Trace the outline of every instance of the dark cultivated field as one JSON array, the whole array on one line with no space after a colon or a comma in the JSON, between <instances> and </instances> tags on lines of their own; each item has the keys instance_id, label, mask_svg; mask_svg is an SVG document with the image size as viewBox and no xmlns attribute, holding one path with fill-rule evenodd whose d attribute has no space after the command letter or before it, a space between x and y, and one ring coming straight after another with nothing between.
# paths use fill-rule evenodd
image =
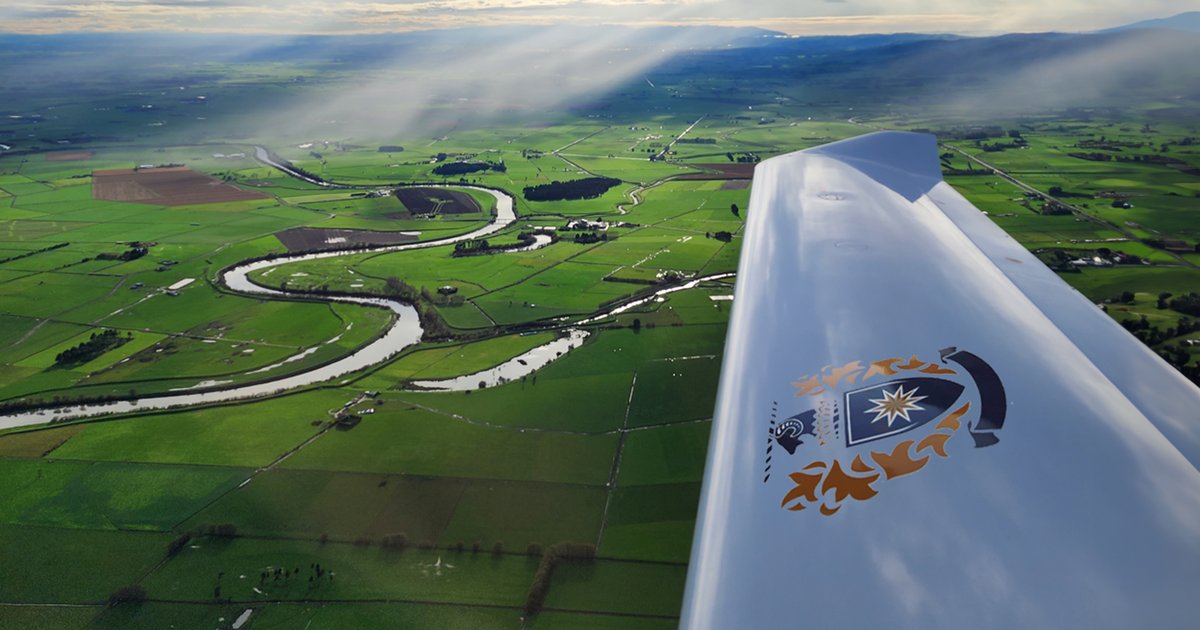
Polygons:
<instances>
[{"instance_id":1,"label":"dark cultivated field","mask_svg":"<svg viewBox=\"0 0 1200 630\"><path fill-rule=\"evenodd\" d=\"M327 249L342 249L354 245L389 245L413 242L419 240L417 236L402 232L383 232L364 230L312 228L294 228L277 233L276 237L291 251L309 251Z\"/></svg>"},{"instance_id":2,"label":"dark cultivated field","mask_svg":"<svg viewBox=\"0 0 1200 630\"><path fill-rule=\"evenodd\" d=\"M466 214L482 212L480 206L467 194L463 192L419 187L398 188L394 194L411 213L416 215L437 214ZM393 218L407 218L405 217L389 217Z\"/></svg>"},{"instance_id":3,"label":"dark cultivated field","mask_svg":"<svg viewBox=\"0 0 1200 630\"><path fill-rule=\"evenodd\" d=\"M165 167L163 168L106 170L93 172L93 198L100 200L142 203L166 206L178 206L261 199L268 198L263 194L243 190L186 167Z\"/></svg>"}]
</instances>

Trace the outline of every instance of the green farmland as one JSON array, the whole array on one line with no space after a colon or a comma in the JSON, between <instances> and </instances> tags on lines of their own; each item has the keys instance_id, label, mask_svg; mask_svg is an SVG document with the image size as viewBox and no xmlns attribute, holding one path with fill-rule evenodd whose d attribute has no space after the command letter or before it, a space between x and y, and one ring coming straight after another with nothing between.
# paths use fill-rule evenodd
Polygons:
<instances>
[{"instance_id":1,"label":"green farmland","mask_svg":"<svg viewBox=\"0 0 1200 630\"><path fill-rule=\"evenodd\" d=\"M702 48L563 103L503 99L500 105L441 76L436 65L391 70L361 49L259 51L245 59L151 63L119 81L103 73L65 86L54 72L20 86L0 84L0 211L0 413L230 388L302 374L345 358L380 338L398 319L387 309L314 298L312 294L396 298L415 302L426 336L382 362L326 381L241 401L38 425L0 432L0 628L229 628L249 610L247 627L583 628L662 629L677 627L736 278L750 193L750 176L757 161L884 128L935 132L947 182L1078 289L1190 376L1200 370L1194 312L1183 297L1200 291L1200 99L1172 94L987 115L927 107L925 83L886 76L864 58L794 50L788 37L765 44ZM362 128L321 109L358 87L412 81L442 88L408 124ZM153 171L184 164L209 187L238 198L172 205L160 197L105 199L97 170ZM287 254L286 232L318 233L315 250L346 250L346 255L292 261L249 273L250 281L293 296L248 295L222 285L222 272L242 262ZM476 389L474 376L525 356L576 327L587 339L536 371ZM594 177L612 185L594 196L531 202L525 188ZM537 614L525 610L543 555L566 542L589 551L556 564ZM504 229L464 243L429 243L487 227L499 207L482 186L511 195L517 219ZM707 280L615 316L588 321L613 306L695 278ZM345 245L345 233L379 239L401 236L422 247L400 251ZM257 147L324 182L322 187L255 159ZM445 202L435 191L469 195L468 212L419 211ZM471 387L437 392L413 383L468 376ZM413 184L437 198L404 202L395 190ZM0 48L0 64L31 59L14 45ZM399 110L414 92L384 103ZM319 110L301 125L301 105ZM536 233L548 242L520 251ZM973 94L980 82L950 86Z\"/></svg>"}]
</instances>

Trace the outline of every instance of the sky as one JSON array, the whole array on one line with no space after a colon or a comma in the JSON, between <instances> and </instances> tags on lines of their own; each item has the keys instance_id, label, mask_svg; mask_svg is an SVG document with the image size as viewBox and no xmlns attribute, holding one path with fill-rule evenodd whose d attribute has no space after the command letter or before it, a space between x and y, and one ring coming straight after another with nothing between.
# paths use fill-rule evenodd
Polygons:
<instances>
[{"instance_id":1,"label":"sky","mask_svg":"<svg viewBox=\"0 0 1200 630\"><path fill-rule=\"evenodd\" d=\"M1056 0L743 0L93 0L4 0L0 10L0 31L33 34L87 31L134 31L317 34L394 32L472 26L582 24L754 26L799 35L911 32L985 35L1008 32L1087 31L1198 9L1180 0Z\"/></svg>"}]
</instances>

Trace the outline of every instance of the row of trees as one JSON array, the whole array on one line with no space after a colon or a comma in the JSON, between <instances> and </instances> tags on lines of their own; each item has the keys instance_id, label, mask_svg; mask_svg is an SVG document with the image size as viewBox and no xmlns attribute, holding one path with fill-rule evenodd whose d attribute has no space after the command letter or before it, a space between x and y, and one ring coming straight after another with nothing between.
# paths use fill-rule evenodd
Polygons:
<instances>
[{"instance_id":1,"label":"row of trees","mask_svg":"<svg viewBox=\"0 0 1200 630\"><path fill-rule=\"evenodd\" d=\"M441 164L434 168L432 172L437 175L444 176L450 176L463 175L490 170L501 173L507 172L507 166L502 162L495 163L487 162L453 162Z\"/></svg>"},{"instance_id":2,"label":"row of trees","mask_svg":"<svg viewBox=\"0 0 1200 630\"><path fill-rule=\"evenodd\" d=\"M430 539L414 543L403 531L382 536L377 542L382 549L401 550L412 548L424 551L443 549L448 552L477 554L484 551L484 544L477 540L468 545L462 540L440 546ZM540 543L530 543L524 550L523 554L533 558L543 558L550 557L554 561L560 561L564 559L592 559L595 554L595 546L575 543L562 543L550 547L547 552ZM494 541L489 551L492 556L499 557L505 553L505 545L503 541ZM360 547L369 547L376 543L376 539L366 536L362 536L354 540L353 545ZM322 535L321 540L322 544L328 542L328 535Z\"/></svg>"},{"instance_id":3,"label":"row of trees","mask_svg":"<svg viewBox=\"0 0 1200 630\"><path fill-rule=\"evenodd\" d=\"M394 533L383 536L379 543L383 549L404 550L411 546L421 550L432 550L440 548L432 540L427 540L413 544L405 533ZM448 552L463 553L468 550L468 546L461 540L447 545L443 548ZM490 553L494 556L498 557L504 554L504 542L497 541L491 546ZM483 542L476 540L469 547L469 551L473 554L479 554L483 549ZM372 541L368 538L359 538L354 543L360 546L369 546Z\"/></svg>"},{"instance_id":4,"label":"row of trees","mask_svg":"<svg viewBox=\"0 0 1200 630\"><path fill-rule=\"evenodd\" d=\"M29 411L34 411L49 406L56 407L70 405L105 405L124 400L137 399L138 392L131 388L125 396L110 394L91 396L73 396L55 395L48 400L44 398L24 398L0 402L0 415L4 415ZM61 421L57 419L50 419L51 423Z\"/></svg>"},{"instance_id":5,"label":"row of trees","mask_svg":"<svg viewBox=\"0 0 1200 630\"><path fill-rule=\"evenodd\" d=\"M1158 249L1168 249L1168 243L1161 239L1143 239L1142 242L1146 245ZM1197 243L1193 248L1196 252L1200 253L1200 243Z\"/></svg>"},{"instance_id":6,"label":"row of trees","mask_svg":"<svg viewBox=\"0 0 1200 630\"><path fill-rule=\"evenodd\" d=\"M14 261L29 257L38 254L66 247L71 243L67 242L57 243L57 244L17 254L2 258L0 258L0 264Z\"/></svg>"},{"instance_id":7,"label":"row of trees","mask_svg":"<svg viewBox=\"0 0 1200 630\"><path fill-rule=\"evenodd\" d=\"M524 607L524 613L527 618L538 613L544 605L545 599L548 593L553 573L557 566L565 562L571 562L590 561L594 560L596 553L595 545L582 543L572 543L568 542L553 545L543 554L526 599Z\"/></svg>"}]
</instances>

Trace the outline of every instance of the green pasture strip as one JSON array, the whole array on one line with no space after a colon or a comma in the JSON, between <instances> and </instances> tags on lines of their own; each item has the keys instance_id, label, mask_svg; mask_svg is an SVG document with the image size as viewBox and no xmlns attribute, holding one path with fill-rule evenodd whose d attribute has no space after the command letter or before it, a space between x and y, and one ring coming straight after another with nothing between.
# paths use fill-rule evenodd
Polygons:
<instances>
[{"instance_id":1,"label":"green pasture strip","mask_svg":"<svg viewBox=\"0 0 1200 630\"><path fill-rule=\"evenodd\" d=\"M699 505L700 482L630 486L620 486L613 492L600 551L605 556L645 560L687 563L690 553L694 521Z\"/></svg>"},{"instance_id":2,"label":"green pasture strip","mask_svg":"<svg viewBox=\"0 0 1200 630\"><path fill-rule=\"evenodd\" d=\"M53 453L56 459L71 459L255 467L267 465L320 430L312 423L329 421L333 412L352 396L336 390L318 390L252 403L176 412L149 414L125 419L88 423L86 428Z\"/></svg>"},{"instance_id":3,"label":"green pasture strip","mask_svg":"<svg viewBox=\"0 0 1200 630\"><path fill-rule=\"evenodd\" d=\"M545 605L549 609L671 616L678 616L686 575L686 565L640 563L599 560L592 563L578 563L566 562L559 565L554 572Z\"/></svg>"},{"instance_id":4,"label":"green pasture strip","mask_svg":"<svg viewBox=\"0 0 1200 630\"><path fill-rule=\"evenodd\" d=\"M5 504L0 510L0 519L7 523L74 528L167 531L205 505L234 487L246 477L247 471L227 468L166 466L109 462L89 462L44 460L0 460L0 481L7 490Z\"/></svg>"},{"instance_id":5,"label":"green pasture strip","mask_svg":"<svg viewBox=\"0 0 1200 630\"><path fill-rule=\"evenodd\" d=\"M36 571L26 562L7 561L0 563L0 600L9 603L54 603L99 604L118 588L134 583L164 557L166 546L176 535L149 532L99 531L40 527L0 525L0 558L36 558Z\"/></svg>"},{"instance_id":6,"label":"green pasture strip","mask_svg":"<svg viewBox=\"0 0 1200 630\"><path fill-rule=\"evenodd\" d=\"M449 553L445 551L389 550L380 547L310 541L240 539L231 540L199 539L143 581L151 598L178 601L210 602L219 583L222 596L250 605L260 601L295 600L314 601L379 600L431 602L465 605L518 606L522 604L537 562L522 556L493 557L488 553ZM288 569L289 578L260 578L262 572L279 567ZM315 564L321 564L322 577L309 582L308 577L315 576Z\"/></svg>"},{"instance_id":7,"label":"green pasture strip","mask_svg":"<svg viewBox=\"0 0 1200 630\"><path fill-rule=\"evenodd\" d=\"M398 401L390 401L385 405L373 407L374 413L363 418L360 424L348 431L332 431L284 462L285 468L338 471L387 473L523 481L537 481L602 485L607 481L618 441L615 435L587 436L475 425L447 416L409 407Z\"/></svg>"}]
</instances>

